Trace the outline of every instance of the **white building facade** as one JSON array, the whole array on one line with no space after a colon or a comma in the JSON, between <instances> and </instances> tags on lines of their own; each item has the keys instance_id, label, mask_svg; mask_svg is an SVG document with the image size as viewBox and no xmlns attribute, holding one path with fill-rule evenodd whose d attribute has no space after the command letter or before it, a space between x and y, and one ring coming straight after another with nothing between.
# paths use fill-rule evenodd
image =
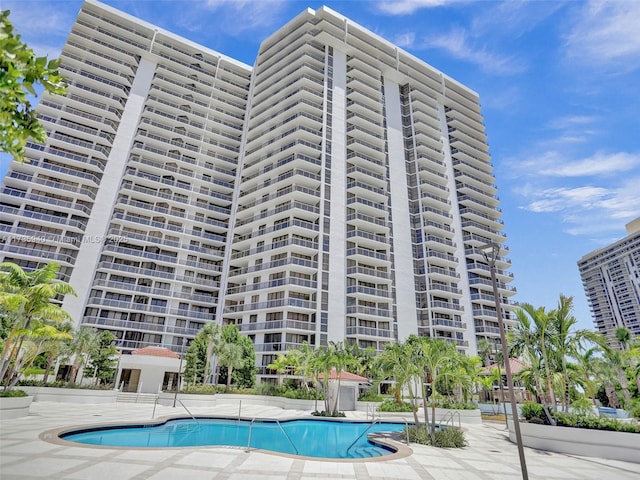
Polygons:
<instances>
[{"instance_id":1,"label":"white building facade","mask_svg":"<svg viewBox=\"0 0 640 480\"><path fill-rule=\"evenodd\" d=\"M640 336L640 218L627 224L627 236L620 240L606 247L596 250L584 256L578 261L578 265L582 281L593 317L596 328L606 336L610 345L619 348L619 343L616 339L616 328L627 328L632 336Z\"/></svg>"},{"instance_id":2,"label":"white building facade","mask_svg":"<svg viewBox=\"0 0 640 480\"><path fill-rule=\"evenodd\" d=\"M70 84L67 97L45 96L37 108L50 135L45 145L29 144L28 163L13 164L3 182L0 198L1 258L31 268L52 260L62 265L61 276L78 290L78 296L65 298L63 305L77 323L112 330L124 352L154 344L177 350L207 322L234 323L254 341L262 375L276 354L308 342L317 346L344 340L381 351L386 344L414 334L446 339L468 353L476 353L478 339L500 340L490 275L480 248L491 242L501 245L497 274L505 321L510 322L512 288L499 203L477 94L399 48L327 8L308 9L263 42L253 68L94 1L87 1L83 6L62 53L62 72Z\"/></svg>"}]
</instances>

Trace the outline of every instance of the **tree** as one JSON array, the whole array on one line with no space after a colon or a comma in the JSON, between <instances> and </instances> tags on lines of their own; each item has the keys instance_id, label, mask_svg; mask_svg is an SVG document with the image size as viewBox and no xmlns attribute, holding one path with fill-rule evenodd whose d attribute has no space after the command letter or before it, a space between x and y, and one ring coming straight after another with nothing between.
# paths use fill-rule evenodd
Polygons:
<instances>
[{"instance_id":1,"label":"tree","mask_svg":"<svg viewBox=\"0 0 640 480\"><path fill-rule=\"evenodd\" d=\"M97 347L89 354L89 358L87 366L89 370L93 372L93 376L96 380L96 384L103 384L112 382L116 369L118 352L113 342L116 338L114 334L105 330L98 335Z\"/></svg>"},{"instance_id":2,"label":"tree","mask_svg":"<svg viewBox=\"0 0 640 480\"><path fill-rule=\"evenodd\" d=\"M100 345L99 332L95 328L87 326L80 326L75 332L72 339L67 346L67 356L73 358L72 365L68 380L72 383L76 383L78 372L82 367L82 374L80 381L81 383L85 372L84 366L86 366L90 356L93 355Z\"/></svg>"},{"instance_id":3,"label":"tree","mask_svg":"<svg viewBox=\"0 0 640 480\"><path fill-rule=\"evenodd\" d=\"M277 381L278 385L281 385L281 374L286 373L290 366L290 358L287 356L282 354L278 354L275 360L270 364L266 367L276 372L277 376Z\"/></svg>"},{"instance_id":4,"label":"tree","mask_svg":"<svg viewBox=\"0 0 640 480\"><path fill-rule=\"evenodd\" d=\"M544 403L550 401L556 409L556 399L553 387L552 370L549 353L550 347L551 325L550 316L543 306L536 308L529 304L524 302L516 312L518 322L510 335L510 355L519 356L526 352L529 357L539 355L541 360L540 364L546 383L537 386L538 392L543 398Z\"/></svg>"},{"instance_id":5,"label":"tree","mask_svg":"<svg viewBox=\"0 0 640 480\"><path fill-rule=\"evenodd\" d=\"M240 368L244 365L243 350L239 344L230 342L223 341L217 350L217 354L219 365L227 368L226 392L228 393L230 389L233 371L234 368Z\"/></svg>"},{"instance_id":6,"label":"tree","mask_svg":"<svg viewBox=\"0 0 640 480\"><path fill-rule=\"evenodd\" d=\"M9 262L0 263L0 306L3 317L3 322L7 327L8 332L6 337L0 363L0 381L4 380L5 389L9 388L11 383L15 383L15 362L25 339L29 337L33 327L37 321L59 323L70 320L69 315L60 307L50 302L59 295L75 294L75 290L68 284L55 279L60 265L53 263L48 264L41 268L28 272L22 269L19 265Z\"/></svg>"},{"instance_id":7,"label":"tree","mask_svg":"<svg viewBox=\"0 0 640 480\"><path fill-rule=\"evenodd\" d=\"M24 159L26 142L30 138L39 143L46 142L46 131L38 120L29 100L29 95L38 97L35 86L39 84L50 94L66 94L66 85L58 71L60 60L54 59L48 61L46 57L36 57L35 53L21 40L21 36L15 33L9 18L10 10L0 12L0 151L7 152L20 162Z\"/></svg>"},{"instance_id":8,"label":"tree","mask_svg":"<svg viewBox=\"0 0 640 480\"><path fill-rule=\"evenodd\" d=\"M414 386L412 380L416 378L420 378L422 385L422 374L424 370L416 361L416 351L410 343L406 342L404 344L394 343L385 345L385 349L376 359L386 379L393 379L395 383L395 400L399 405L401 402L401 391L406 384L411 401L415 402L415 397L413 389ZM417 409L413 408L413 413L415 425L419 424ZM423 392L423 402L425 406L425 424L427 423L426 412L426 392Z\"/></svg>"},{"instance_id":9,"label":"tree","mask_svg":"<svg viewBox=\"0 0 640 480\"><path fill-rule=\"evenodd\" d=\"M550 342L555 360L562 373L564 381L564 409L568 411L570 403L570 397L571 383L567 361L569 357L577 358L585 343L588 342L604 346L604 342L600 340L601 336L593 332L586 330L571 331L578 322L571 313L573 306L573 298L565 296L561 294L559 300L557 308L551 312L549 316L550 322Z\"/></svg>"},{"instance_id":10,"label":"tree","mask_svg":"<svg viewBox=\"0 0 640 480\"><path fill-rule=\"evenodd\" d=\"M255 377L256 373L255 360L255 350L252 342L248 337L241 335L237 326L233 324L225 325L221 328L218 341L214 347L214 354L220 356L220 350L224 344L229 343L238 344L241 348L243 363L239 366L234 366L231 372L234 376L232 379L235 384L241 387L250 388L255 385ZM219 377L218 381L224 383L228 383L228 376L229 372L226 365L223 365L218 359L218 363L220 367Z\"/></svg>"},{"instance_id":11,"label":"tree","mask_svg":"<svg viewBox=\"0 0 640 480\"><path fill-rule=\"evenodd\" d=\"M205 381L205 369L208 347L208 341L205 334L201 330L189 344L185 356L186 362L184 374L187 383L193 382L193 384L202 383Z\"/></svg>"},{"instance_id":12,"label":"tree","mask_svg":"<svg viewBox=\"0 0 640 480\"><path fill-rule=\"evenodd\" d=\"M429 379L432 386L431 404L432 416L431 435L435 433L436 424L435 415L436 403L435 387L439 379L452 379L459 361L457 352L454 346L445 340L412 336L408 337L407 344L415 343L419 359L418 363L421 368L423 367ZM425 412L428 405L425 403Z\"/></svg>"},{"instance_id":13,"label":"tree","mask_svg":"<svg viewBox=\"0 0 640 480\"><path fill-rule=\"evenodd\" d=\"M620 327L615 329L615 335L616 339L619 343L621 350L628 350L631 339L631 333L626 327Z\"/></svg>"},{"instance_id":14,"label":"tree","mask_svg":"<svg viewBox=\"0 0 640 480\"><path fill-rule=\"evenodd\" d=\"M40 355L47 352L48 345L60 345L64 342L72 338L71 334L64 328L60 329L55 325L50 325L40 321L35 321L32 325L33 327L28 334L23 343L14 367L14 371L19 372L29 369ZM13 379L13 383L17 382L18 377ZM50 368L50 363L45 366ZM63 327L67 324L62 324Z\"/></svg>"}]
</instances>

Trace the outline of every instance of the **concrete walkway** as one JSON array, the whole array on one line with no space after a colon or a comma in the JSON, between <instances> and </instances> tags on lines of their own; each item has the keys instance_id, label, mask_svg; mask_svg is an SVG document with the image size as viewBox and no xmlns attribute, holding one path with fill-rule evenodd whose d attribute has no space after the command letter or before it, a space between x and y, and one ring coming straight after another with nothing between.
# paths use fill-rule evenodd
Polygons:
<instances>
[{"instance_id":1,"label":"concrete walkway","mask_svg":"<svg viewBox=\"0 0 640 480\"><path fill-rule=\"evenodd\" d=\"M469 445L461 449L441 449L411 444L413 455L401 459L372 462L334 462L274 455L253 451L248 453L241 449L215 447L137 450L72 447L54 444L38 439L43 431L60 427L95 423L143 421L151 420L153 405L126 404L87 405L46 402L33 402L29 417L2 421L0 428L0 478L15 480L39 479L112 480L162 480L177 479L200 480L284 480L342 479L377 480L386 479L473 480L484 479L511 480L521 478L516 446L508 441L503 424L468 425L466 435ZM579 457L525 449L530 479L551 480L613 480L640 479L640 464ZM243 416L289 417L297 412L275 408L249 405L242 408ZM195 415L238 415L238 405L217 406L215 412L205 408L192 408ZM158 406L155 416L184 415L184 409ZM364 414L355 412L350 416L364 418Z\"/></svg>"}]
</instances>

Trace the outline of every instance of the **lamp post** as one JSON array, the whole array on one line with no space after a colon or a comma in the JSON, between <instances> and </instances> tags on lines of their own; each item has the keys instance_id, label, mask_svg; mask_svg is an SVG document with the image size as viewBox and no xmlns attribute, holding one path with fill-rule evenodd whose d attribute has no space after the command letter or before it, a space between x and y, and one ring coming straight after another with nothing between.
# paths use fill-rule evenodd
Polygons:
<instances>
[{"instance_id":1,"label":"lamp post","mask_svg":"<svg viewBox=\"0 0 640 480\"><path fill-rule=\"evenodd\" d=\"M174 395L173 406L175 409L176 405L177 399L180 383L180 376L182 368L183 357L184 349L185 338L183 337L182 336L181 341L180 357L179 368L177 374L177 378L175 391Z\"/></svg>"},{"instance_id":2,"label":"lamp post","mask_svg":"<svg viewBox=\"0 0 640 480\"><path fill-rule=\"evenodd\" d=\"M515 434L523 480L528 480L528 475L521 434L515 397L509 356L504 325L503 321L501 304L496 275L496 262L499 257L500 249L500 245L494 243L490 243L481 249L481 250L490 270L493 291L503 356L505 366L505 370L514 426L514 430Z\"/></svg>"}]
</instances>

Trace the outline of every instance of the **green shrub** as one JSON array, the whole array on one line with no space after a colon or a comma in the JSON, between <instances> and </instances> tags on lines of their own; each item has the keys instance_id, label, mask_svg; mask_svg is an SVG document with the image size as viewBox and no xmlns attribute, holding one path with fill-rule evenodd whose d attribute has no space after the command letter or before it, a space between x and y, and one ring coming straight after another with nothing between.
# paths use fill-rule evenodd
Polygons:
<instances>
[{"instance_id":1,"label":"green shrub","mask_svg":"<svg viewBox=\"0 0 640 480\"><path fill-rule=\"evenodd\" d=\"M381 394L379 394L374 391L367 391L366 393L360 396L358 400L360 401L373 402L382 402L384 398Z\"/></svg>"},{"instance_id":2,"label":"green shrub","mask_svg":"<svg viewBox=\"0 0 640 480\"><path fill-rule=\"evenodd\" d=\"M45 371L44 369L36 367L31 367L22 371L22 373L25 377L39 375L43 375Z\"/></svg>"},{"instance_id":3,"label":"green shrub","mask_svg":"<svg viewBox=\"0 0 640 480\"><path fill-rule=\"evenodd\" d=\"M552 415L556 421L558 426L563 426L579 428L635 433L640 433L640 425L633 423L622 422L616 419L607 417L599 417L591 415L582 415L574 413L552 412Z\"/></svg>"},{"instance_id":4,"label":"green shrub","mask_svg":"<svg viewBox=\"0 0 640 480\"><path fill-rule=\"evenodd\" d=\"M447 428L443 430L436 431L433 437L432 446L436 447L445 448L461 448L467 445L466 444L464 434L461 430L454 428Z\"/></svg>"},{"instance_id":5,"label":"green shrub","mask_svg":"<svg viewBox=\"0 0 640 480\"><path fill-rule=\"evenodd\" d=\"M50 387L55 388L80 389L105 390L110 390L113 388L113 384L95 385L82 385L68 382L60 380L55 381L46 383L41 380L36 380L22 379L17 382L18 387L19 386Z\"/></svg>"},{"instance_id":6,"label":"green shrub","mask_svg":"<svg viewBox=\"0 0 640 480\"><path fill-rule=\"evenodd\" d=\"M295 399L312 400L318 399L319 400L324 400L324 393L321 391L317 391L313 389L296 388L284 391L280 396L287 398Z\"/></svg>"},{"instance_id":7,"label":"green shrub","mask_svg":"<svg viewBox=\"0 0 640 480\"><path fill-rule=\"evenodd\" d=\"M640 400L635 400L627 410L631 416L637 420L640 420Z\"/></svg>"},{"instance_id":8,"label":"green shrub","mask_svg":"<svg viewBox=\"0 0 640 480\"><path fill-rule=\"evenodd\" d=\"M478 408L476 404L472 403L459 402L444 400L439 400L435 403L438 408L449 409L472 410L474 410Z\"/></svg>"},{"instance_id":9,"label":"green shrub","mask_svg":"<svg viewBox=\"0 0 640 480\"><path fill-rule=\"evenodd\" d=\"M589 416L595 416L592 403L588 398L582 397L577 399L571 403L571 407L574 412L580 415Z\"/></svg>"},{"instance_id":10,"label":"green shrub","mask_svg":"<svg viewBox=\"0 0 640 480\"><path fill-rule=\"evenodd\" d=\"M193 394L210 395L221 393L225 392L225 386L221 385L212 385L209 384L205 385L188 385L184 387L181 391L181 393Z\"/></svg>"},{"instance_id":11,"label":"green shrub","mask_svg":"<svg viewBox=\"0 0 640 480\"><path fill-rule=\"evenodd\" d=\"M394 400L384 400L378 408L378 411L383 412L412 412L417 410L417 407L411 403L407 402L403 402L399 404Z\"/></svg>"},{"instance_id":12,"label":"green shrub","mask_svg":"<svg viewBox=\"0 0 640 480\"><path fill-rule=\"evenodd\" d=\"M428 432L427 428L423 425L415 426L413 425L408 427L409 441L412 443L416 443L424 445L429 445L430 441Z\"/></svg>"},{"instance_id":13,"label":"green shrub","mask_svg":"<svg viewBox=\"0 0 640 480\"><path fill-rule=\"evenodd\" d=\"M26 397L27 395L26 391L17 389L19 390L12 390L0 391L0 398Z\"/></svg>"},{"instance_id":14,"label":"green shrub","mask_svg":"<svg viewBox=\"0 0 640 480\"><path fill-rule=\"evenodd\" d=\"M409 426L409 438L410 442L442 448L461 448L467 445L464 434L461 430L454 428L444 428L446 429L436 431L433 435L430 435L427 429L423 426Z\"/></svg>"},{"instance_id":15,"label":"green shrub","mask_svg":"<svg viewBox=\"0 0 640 480\"><path fill-rule=\"evenodd\" d=\"M333 413L329 412L322 410L324 411L315 411L310 414L314 416L327 417L336 417L334 418L341 417L346 417L345 413L343 412L337 412Z\"/></svg>"},{"instance_id":16,"label":"green shrub","mask_svg":"<svg viewBox=\"0 0 640 480\"><path fill-rule=\"evenodd\" d=\"M546 417L543 406L541 404L534 402L526 402L521 405L521 414L524 419L528 422L535 423L546 423Z\"/></svg>"}]
</instances>

